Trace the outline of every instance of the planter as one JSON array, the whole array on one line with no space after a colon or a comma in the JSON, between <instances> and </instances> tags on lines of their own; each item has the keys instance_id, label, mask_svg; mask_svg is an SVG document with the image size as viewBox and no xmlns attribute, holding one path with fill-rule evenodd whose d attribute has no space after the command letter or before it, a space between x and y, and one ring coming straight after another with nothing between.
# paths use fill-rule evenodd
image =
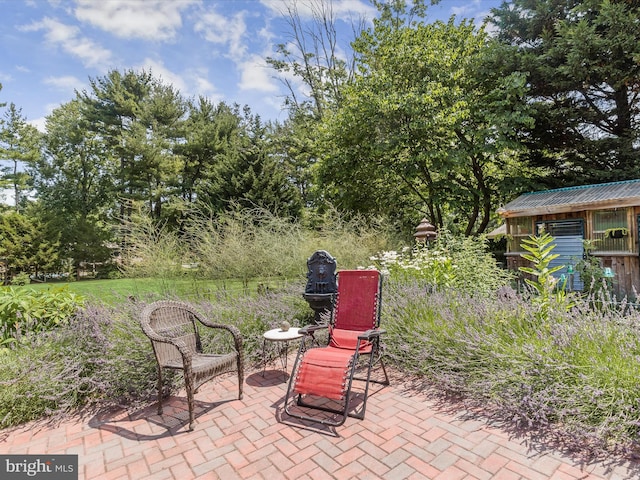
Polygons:
<instances>
[{"instance_id":1,"label":"planter","mask_svg":"<svg viewBox=\"0 0 640 480\"><path fill-rule=\"evenodd\" d=\"M623 227L619 227L621 228L617 228L607 229L605 232L605 237L612 238L622 238L627 235L628 235L628 229Z\"/></svg>"}]
</instances>

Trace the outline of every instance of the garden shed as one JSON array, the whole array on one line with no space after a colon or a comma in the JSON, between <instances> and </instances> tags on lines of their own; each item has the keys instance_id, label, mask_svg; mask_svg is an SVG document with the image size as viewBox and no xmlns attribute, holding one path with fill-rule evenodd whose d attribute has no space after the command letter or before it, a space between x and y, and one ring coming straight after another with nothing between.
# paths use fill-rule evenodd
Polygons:
<instances>
[{"instance_id":1,"label":"garden shed","mask_svg":"<svg viewBox=\"0 0 640 480\"><path fill-rule=\"evenodd\" d=\"M594 247L591 253L599 259L605 275L612 277L616 292L634 297L636 291L640 291L639 233L640 217L640 179L626 181L571 187L523 194L498 210L498 214L505 219L507 242L506 260L508 269L516 271L527 263L520 255L527 252L522 248L522 240L545 231L555 238L554 253L561 255L553 264L565 266L556 275L565 275L570 289L580 290L584 287L574 266L585 256L585 239Z\"/></svg>"}]
</instances>

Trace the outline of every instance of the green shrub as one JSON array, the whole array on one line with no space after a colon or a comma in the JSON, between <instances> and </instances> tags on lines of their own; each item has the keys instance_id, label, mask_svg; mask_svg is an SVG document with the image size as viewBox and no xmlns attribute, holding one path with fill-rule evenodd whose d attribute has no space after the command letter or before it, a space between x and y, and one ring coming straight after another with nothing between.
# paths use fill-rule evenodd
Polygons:
<instances>
[{"instance_id":1,"label":"green shrub","mask_svg":"<svg viewBox=\"0 0 640 480\"><path fill-rule=\"evenodd\" d=\"M0 290L0 346L10 346L21 342L24 337L50 330L68 321L84 303L83 298L65 288L42 291L37 291L26 288L5 287Z\"/></svg>"},{"instance_id":2,"label":"green shrub","mask_svg":"<svg viewBox=\"0 0 640 480\"><path fill-rule=\"evenodd\" d=\"M601 264L601 259L593 254L596 248L596 243L600 240L584 240L583 245L585 254L583 258L577 259L575 269L582 279L585 291L591 294L605 294L613 291L613 282L612 278L607 278L604 273L604 269Z\"/></svg>"},{"instance_id":3,"label":"green shrub","mask_svg":"<svg viewBox=\"0 0 640 480\"><path fill-rule=\"evenodd\" d=\"M474 295L489 295L494 293L500 288L509 284L512 278L510 273L499 266L487 247L486 239L482 237L472 237L456 236L446 231L440 231L436 241L430 244L417 242L412 249L406 248L400 252L388 251L369 258L378 268L391 277L393 281L410 282L418 280L434 288L454 288L466 290Z\"/></svg>"},{"instance_id":4,"label":"green shrub","mask_svg":"<svg viewBox=\"0 0 640 480\"><path fill-rule=\"evenodd\" d=\"M22 286L27 285L31 282L29 274L25 272L21 272L21 273L14 275L12 279L11 280L11 285Z\"/></svg>"}]
</instances>

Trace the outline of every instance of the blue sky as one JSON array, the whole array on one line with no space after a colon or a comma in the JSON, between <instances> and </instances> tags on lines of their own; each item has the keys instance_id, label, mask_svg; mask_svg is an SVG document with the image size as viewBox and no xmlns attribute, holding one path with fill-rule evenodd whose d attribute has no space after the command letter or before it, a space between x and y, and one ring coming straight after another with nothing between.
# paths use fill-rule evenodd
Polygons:
<instances>
[{"instance_id":1,"label":"blue sky","mask_svg":"<svg viewBox=\"0 0 640 480\"><path fill-rule=\"evenodd\" d=\"M173 85L185 97L203 95L216 102L247 104L266 120L287 118L281 107L285 90L274 71L266 65L265 58L274 55L276 45L287 41L289 30L283 13L295 0L0 0L0 15L2 19L0 67L0 102L15 103L30 123L42 128L45 116L58 106L74 98L74 90L88 89L89 79L102 77L112 70L145 70ZM481 21L491 8L499 6L502 0L442 0L439 5L429 8L429 20L446 20L452 15ZM375 12L367 0L332 0L338 27L348 32L350 19L362 17L371 19ZM304 20L310 3L318 4L319 0L296 0L298 11Z\"/></svg>"}]
</instances>

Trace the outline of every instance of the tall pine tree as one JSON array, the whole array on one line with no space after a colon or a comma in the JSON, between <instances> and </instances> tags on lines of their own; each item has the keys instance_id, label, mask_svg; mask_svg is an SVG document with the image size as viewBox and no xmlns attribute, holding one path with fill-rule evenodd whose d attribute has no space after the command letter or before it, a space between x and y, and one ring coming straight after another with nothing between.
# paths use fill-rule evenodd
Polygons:
<instances>
[{"instance_id":1,"label":"tall pine tree","mask_svg":"<svg viewBox=\"0 0 640 480\"><path fill-rule=\"evenodd\" d=\"M550 168L554 174L548 176L551 186L640 178L639 131L640 95L640 3L635 1L611 0L514 0L493 11L493 20L499 28L499 38L518 47L511 66L513 71L527 72L530 89L530 103L535 109L535 126L523 137L531 152L530 160L534 166Z\"/></svg>"}]
</instances>

